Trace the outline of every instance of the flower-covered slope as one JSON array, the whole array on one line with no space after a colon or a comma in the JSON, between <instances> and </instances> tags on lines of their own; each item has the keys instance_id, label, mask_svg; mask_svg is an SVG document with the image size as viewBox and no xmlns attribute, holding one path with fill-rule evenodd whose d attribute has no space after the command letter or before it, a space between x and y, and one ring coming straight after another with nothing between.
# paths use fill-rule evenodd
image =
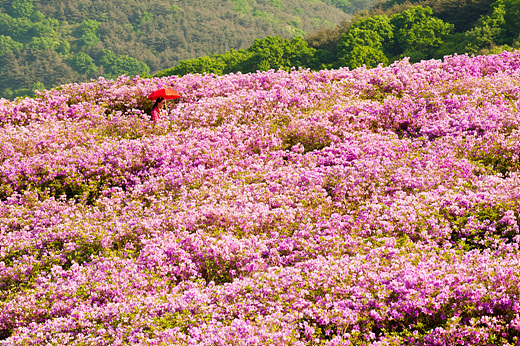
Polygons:
<instances>
[{"instance_id":1,"label":"flower-covered slope","mask_svg":"<svg viewBox=\"0 0 520 346\"><path fill-rule=\"evenodd\" d=\"M181 78L98 80L90 83L65 85L45 92L33 99L0 100L0 344L11 345L437 345L516 345L520 334L520 171L520 52L489 56L453 56L411 65L405 59L385 68L311 72L300 70L214 76L189 75ZM171 103L167 116L154 126L145 113L148 93L160 87L173 87L185 97L178 103Z\"/></svg>"}]
</instances>

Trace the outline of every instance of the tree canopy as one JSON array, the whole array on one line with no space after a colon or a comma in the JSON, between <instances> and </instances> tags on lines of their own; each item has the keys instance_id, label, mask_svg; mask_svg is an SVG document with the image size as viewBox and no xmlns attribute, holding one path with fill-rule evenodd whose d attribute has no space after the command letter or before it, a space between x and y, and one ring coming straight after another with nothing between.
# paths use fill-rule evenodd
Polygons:
<instances>
[{"instance_id":1,"label":"tree canopy","mask_svg":"<svg viewBox=\"0 0 520 346\"><path fill-rule=\"evenodd\" d=\"M102 1L88 0L0 0L0 59L6 60L6 52L10 51L11 62L0 69L0 79L7 81L12 74L7 68L23 71L15 81L0 85L0 97L23 95L35 83L33 76L43 76L38 82L48 87L54 86L49 82L59 75L61 80L72 82L86 81L99 76L113 77L119 74L149 74L177 65L182 61L249 48L256 39L273 36L289 39L326 27L331 28L352 14L357 8L348 0L175 0L151 0L146 2L135 0ZM33 56L53 54L57 62L49 66L46 74L36 70L39 66ZM375 0L363 0L364 8L368 8ZM67 69L53 70L49 67L65 65ZM197 69L205 69L203 64Z\"/></svg>"},{"instance_id":2,"label":"tree canopy","mask_svg":"<svg viewBox=\"0 0 520 346\"><path fill-rule=\"evenodd\" d=\"M368 11L358 12L348 20L346 12L370 6L370 0L233 0L225 1L179 0L173 4L165 0L102 2L91 0L51 0L47 2L28 0L0 0L0 97L13 97L30 94L36 88L49 87L63 83L84 81L101 76L115 78L122 74L143 76L200 73L220 74L300 67L313 69L373 67L407 57L413 62L457 53L485 54L520 47L520 0L392 0L375 5ZM465 12L464 16L452 15L454 7Z\"/></svg>"}]
</instances>

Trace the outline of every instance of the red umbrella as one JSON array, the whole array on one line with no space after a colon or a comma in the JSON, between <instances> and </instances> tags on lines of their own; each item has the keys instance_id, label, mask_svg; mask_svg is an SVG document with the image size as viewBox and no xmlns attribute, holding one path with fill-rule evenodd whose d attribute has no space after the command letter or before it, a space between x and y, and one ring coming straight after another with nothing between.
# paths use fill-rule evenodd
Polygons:
<instances>
[{"instance_id":1,"label":"red umbrella","mask_svg":"<svg viewBox=\"0 0 520 346\"><path fill-rule=\"evenodd\" d=\"M164 89L159 89L151 93L148 97L149 100L153 100L158 98L161 97L165 99L173 99L180 98L181 96L177 91L173 89L163 88Z\"/></svg>"}]
</instances>

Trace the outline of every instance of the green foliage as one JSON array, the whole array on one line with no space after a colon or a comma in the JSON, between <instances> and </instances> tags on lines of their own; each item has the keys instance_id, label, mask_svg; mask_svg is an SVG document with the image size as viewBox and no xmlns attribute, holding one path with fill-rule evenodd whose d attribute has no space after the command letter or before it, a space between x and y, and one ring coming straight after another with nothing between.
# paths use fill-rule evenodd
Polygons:
<instances>
[{"instance_id":1,"label":"green foliage","mask_svg":"<svg viewBox=\"0 0 520 346\"><path fill-rule=\"evenodd\" d=\"M190 59L182 61L175 67L168 71L173 75L184 75L192 73L212 73L220 75L223 74L223 70L226 66L217 59L205 56L207 57L203 57L195 59Z\"/></svg>"},{"instance_id":2,"label":"green foliage","mask_svg":"<svg viewBox=\"0 0 520 346\"><path fill-rule=\"evenodd\" d=\"M351 23L345 20L339 25L332 29L323 29L315 33L305 36L306 41L311 48L317 49L316 56L317 60L320 62L320 66L333 66L333 62L335 63L339 43L343 34L349 30ZM326 60L321 60L322 56Z\"/></svg>"},{"instance_id":3,"label":"green foliage","mask_svg":"<svg viewBox=\"0 0 520 346\"><path fill-rule=\"evenodd\" d=\"M288 70L292 67L305 67L312 63L315 49L308 47L306 42L300 37L289 40L273 36L269 36L263 39L257 39L252 46L247 49L250 54L249 58L237 65L238 70L244 72L249 72L264 71L272 69L276 70L281 69Z\"/></svg>"},{"instance_id":4,"label":"green foliage","mask_svg":"<svg viewBox=\"0 0 520 346\"><path fill-rule=\"evenodd\" d=\"M310 66L308 66L316 70L327 69L332 68L334 63L336 62L336 55L333 53L327 50L320 49L315 52L314 57L315 64Z\"/></svg>"},{"instance_id":5,"label":"green foliage","mask_svg":"<svg viewBox=\"0 0 520 346\"><path fill-rule=\"evenodd\" d=\"M391 40L393 36L393 28L387 16L383 15L377 15L375 16L361 19L352 24L351 28L357 28L363 30L370 30L375 31L380 38L380 42L386 41L384 42Z\"/></svg>"},{"instance_id":6,"label":"green foliage","mask_svg":"<svg viewBox=\"0 0 520 346\"><path fill-rule=\"evenodd\" d=\"M15 41L9 36L0 35L0 57L4 55L7 50L17 50L22 48L24 45L20 43Z\"/></svg>"},{"instance_id":7,"label":"green foliage","mask_svg":"<svg viewBox=\"0 0 520 346\"><path fill-rule=\"evenodd\" d=\"M506 13L504 5L497 2L497 6L493 10L491 14L483 18L475 28L466 32L464 38L466 51L470 53L476 53L480 50L493 44L500 34L505 23L505 15Z\"/></svg>"},{"instance_id":8,"label":"green foliage","mask_svg":"<svg viewBox=\"0 0 520 346\"><path fill-rule=\"evenodd\" d=\"M33 24L31 28L30 33L33 37L50 37L55 38L58 34L59 26L59 22L55 19L46 18Z\"/></svg>"},{"instance_id":9,"label":"green foliage","mask_svg":"<svg viewBox=\"0 0 520 346\"><path fill-rule=\"evenodd\" d=\"M485 48L479 51L479 54L485 55L500 54L504 52L505 51L513 51L518 49L519 48L518 46L514 47L511 47L507 45L501 45L499 46L492 46L489 48Z\"/></svg>"},{"instance_id":10,"label":"green foliage","mask_svg":"<svg viewBox=\"0 0 520 346\"><path fill-rule=\"evenodd\" d=\"M37 82L43 82L38 76L46 76L44 81L45 87L64 84L77 79L77 74L63 59L58 53L52 50L37 50L25 49L18 52L7 50L0 59L0 91L10 89L11 97L15 97L27 95L31 95L31 86ZM48 74L48 71L61 71L58 73Z\"/></svg>"},{"instance_id":11,"label":"green foliage","mask_svg":"<svg viewBox=\"0 0 520 346\"><path fill-rule=\"evenodd\" d=\"M71 49L71 45L69 41L61 41L59 45L56 49L57 52L63 54L63 55L67 55L69 54Z\"/></svg>"},{"instance_id":12,"label":"green foliage","mask_svg":"<svg viewBox=\"0 0 520 346\"><path fill-rule=\"evenodd\" d=\"M11 2L9 12L12 16L17 18L20 17L30 17L34 10L34 4L32 0L11 0Z\"/></svg>"},{"instance_id":13,"label":"green foliage","mask_svg":"<svg viewBox=\"0 0 520 346\"><path fill-rule=\"evenodd\" d=\"M33 93L34 95L34 91L39 91L41 92L45 90L45 86L44 84L40 82L38 82L34 83L31 87L32 91L33 89Z\"/></svg>"},{"instance_id":14,"label":"green foliage","mask_svg":"<svg viewBox=\"0 0 520 346\"><path fill-rule=\"evenodd\" d=\"M496 0L391 0L380 3L369 10L369 15L384 14L388 16L405 11L411 7L419 5L432 8L433 14L436 17L455 26L454 31L461 33L471 29L475 24L479 18L489 13L491 6Z\"/></svg>"},{"instance_id":15,"label":"green foliage","mask_svg":"<svg viewBox=\"0 0 520 346\"><path fill-rule=\"evenodd\" d=\"M101 41L98 35L98 31L100 23L95 20L84 20L79 28L79 39L80 45L87 48L91 48Z\"/></svg>"},{"instance_id":16,"label":"green foliage","mask_svg":"<svg viewBox=\"0 0 520 346\"><path fill-rule=\"evenodd\" d=\"M269 36L265 38L256 40L254 44L246 50L242 50L236 51L232 50L223 54L182 61L175 67L159 72L156 76L177 75L182 75L190 73L212 73L220 75L222 74L240 71L246 73L260 71L266 71L272 69L278 70L279 69L289 70L293 67L312 67L316 62L314 58L315 49L308 47L306 42L300 37L289 40L276 36Z\"/></svg>"},{"instance_id":17,"label":"green foliage","mask_svg":"<svg viewBox=\"0 0 520 346\"><path fill-rule=\"evenodd\" d=\"M182 8L174 4L174 5L171 6L171 9L172 13L182 12Z\"/></svg>"},{"instance_id":18,"label":"green foliage","mask_svg":"<svg viewBox=\"0 0 520 346\"><path fill-rule=\"evenodd\" d=\"M81 73L91 73L96 72L97 68L94 63L94 60L87 54L83 52L77 53L79 54L74 55L71 62L71 66L77 71Z\"/></svg>"},{"instance_id":19,"label":"green foliage","mask_svg":"<svg viewBox=\"0 0 520 346\"><path fill-rule=\"evenodd\" d=\"M343 65L352 68L357 68L362 66L366 66L368 68L373 68L381 64L385 65L388 64L388 58L384 54L382 50L371 46L360 45L355 47L346 55L340 61Z\"/></svg>"},{"instance_id":20,"label":"green foliage","mask_svg":"<svg viewBox=\"0 0 520 346\"><path fill-rule=\"evenodd\" d=\"M154 17L152 13L148 12L145 12L142 17L141 19L141 23L146 22L153 22Z\"/></svg>"},{"instance_id":21,"label":"green foliage","mask_svg":"<svg viewBox=\"0 0 520 346\"><path fill-rule=\"evenodd\" d=\"M249 0L231 0L232 4L233 2L233 7L234 11L241 13L247 13L251 12L252 8L248 1Z\"/></svg>"},{"instance_id":22,"label":"green foliage","mask_svg":"<svg viewBox=\"0 0 520 346\"><path fill-rule=\"evenodd\" d=\"M115 53L109 50L102 50L102 56L100 60L100 64L104 67L105 71L105 75L111 78L116 78L121 75L126 74L130 76L137 76L135 75L145 76L149 74L150 70L148 66L144 63L139 61L138 60L127 55L116 56Z\"/></svg>"},{"instance_id":23,"label":"green foliage","mask_svg":"<svg viewBox=\"0 0 520 346\"><path fill-rule=\"evenodd\" d=\"M306 0L272 0L260 1L240 0L226 1L178 0L175 4L157 0L146 2L133 2L125 0L116 3L87 0L70 1L64 0L37 1L31 0L5 0L0 2L0 33L4 36L2 44L2 56L8 50L12 52L9 63L0 65L0 80L7 82L0 84L0 97L5 96L23 95L36 82L44 83L48 89L60 82L81 82L103 75L108 78L116 77L118 73L143 74L177 65L182 61L191 60L183 63L178 73L202 72L225 73L236 70L237 65L252 56L245 50L258 38L269 36L279 36L287 39L316 30L325 23L339 23L346 15L337 5L348 4L343 0L324 1ZM110 64L102 64L103 50L109 50L116 56ZM84 55L74 58L79 53L88 54L95 62L86 69ZM56 59L44 69L40 63L52 54ZM45 58L30 59L40 51ZM263 68L269 68L264 61Z\"/></svg>"},{"instance_id":24,"label":"green foliage","mask_svg":"<svg viewBox=\"0 0 520 346\"><path fill-rule=\"evenodd\" d=\"M306 36L305 40L291 37L302 36L326 23L338 23L346 11L353 11L369 7L373 0L335 0L317 1L311 0L269 1L229 0L220 5L217 13L213 3L181 0L173 5L154 0L150 3L136 4L123 1L116 5L110 2L51 0L46 2L30 0L4 0L0 12L0 97L12 97L30 94L34 83L41 82L48 88L61 83L83 81L103 75L108 78L114 78L121 74L144 75L171 66L157 73L158 76L193 73L211 73L218 74L298 67L320 69L347 66L354 68L364 65L369 68L408 56L412 62L457 53L488 54L517 46L520 35L520 0L433 0L409 1L393 0L375 7L369 12L355 18L352 22L344 21L334 28L328 28ZM419 3L428 7L414 6Z\"/></svg>"},{"instance_id":25,"label":"green foliage","mask_svg":"<svg viewBox=\"0 0 520 346\"><path fill-rule=\"evenodd\" d=\"M240 50L236 51L232 50L216 56L215 57L220 63L223 67L223 73L226 74L232 72L237 72L238 70L237 66L241 63L248 59L253 54L245 50Z\"/></svg>"},{"instance_id":26,"label":"green foliage","mask_svg":"<svg viewBox=\"0 0 520 346\"><path fill-rule=\"evenodd\" d=\"M464 41L464 33L456 32L445 38L445 39L443 44L437 49L435 51L432 58L441 59L445 56L455 54L463 54L467 52Z\"/></svg>"},{"instance_id":27,"label":"green foliage","mask_svg":"<svg viewBox=\"0 0 520 346\"><path fill-rule=\"evenodd\" d=\"M265 71L272 68L275 69L280 66L284 66L287 62L284 58L284 50L285 40L279 37L270 36L263 39L256 39L252 46L248 48L248 51L252 53L251 57L240 65L240 69L246 72Z\"/></svg>"},{"instance_id":28,"label":"green foliage","mask_svg":"<svg viewBox=\"0 0 520 346\"><path fill-rule=\"evenodd\" d=\"M520 0L499 0L495 6L498 7L503 6L505 10L504 17L504 22L503 26L496 43L501 44L512 44L513 40L519 38L520 32Z\"/></svg>"},{"instance_id":29,"label":"green foliage","mask_svg":"<svg viewBox=\"0 0 520 346\"><path fill-rule=\"evenodd\" d=\"M343 34L338 46L338 58L340 66L348 66L352 68L360 67L364 65L370 68L374 67L381 63L387 64L388 60L383 51L383 47L388 46L393 37L393 28L387 16L382 15L361 19L353 24L347 32Z\"/></svg>"},{"instance_id":30,"label":"green foliage","mask_svg":"<svg viewBox=\"0 0 520 346\"><path fill-rule=\"evenodd\" d=\"M183 75L191 73L211 73L219 75L238 71L238 65L248 59L252 54L243 50L236 51L232 50L221 54L210 57L202 57L195 59L190 59L182 61L177 65L169 69L163 70L155 75L159 77L170 75Z\"/></svg>"},{"instance_id":31,"label":"green foliage","mask_svg":"<svg viewBox=\"0 0 520 346\"><path fill-rule=\"evenodd\" d=\"M338 53L340 56L346 54L351 51L356 47L361 45L364 46L368 46L376 48L382 48L383 41L381 37L378 32L373 30L367 29L361 29L356 27L352 27L348 32L343 35L342 39L338 45Z\"/></svg>"},{"instance_id":32,"label":"green foliage","mask_svg":"<svg viewBox=\"0 0 520 346\"><path fill-rule=\"evenodd\" d=\"M435 50L443 44L445 40L455 27L451 24L445 23L440 19L432 16L432 9L428 7L415 6L401 13L396 14L390 17L390 21L394 28L394 45L390 52L397 57L410 56L412 62L433 57Z\"/></svg>"},{"instance_id":33,"label":"green foliage","mask_svg":"<svg viewBox=\"0 0 520 346\"><path fill-rule=\"evenodd\" d=\"M39 11L35 11L31 14L30 18L33 23L37 23L43 21L45 19L45 15L41 12Z\"/></svg>"},{"instance_id":34,"label":"green foliage","mask_svg":"<svg viewBox=\"0 0 520 346\"><path fill-rule=\"evenodd\" d=\"M51 38L47 37L33 37L31 41L27 44L27 47L33 50L54 50L54 48L58 46L58 43Z\"/></svg>"},{"instance_id":35,"label":"green foliage","mask_svg":"<svg viewBox=\"0 0 520 346\"><path fill-rule=\"evenodd\" d=\"M335 6L341 9L346 12L349 12L351 5L349 0L330 0L330 3Z\"/></svg>"},{"instance_id":36,"label":"green foliage","mask_svg":"<svg viewBox=\"0 0 520 346\"><path fill-rule=\"evenodd\" d=\"M5 13L0 13L0 31L3 35L12 37L15 40L19 42L24 42L28 41L28 34L32 27L31 21L27 18L12 18L9 14Z\"/></svg>"}]
</instances>

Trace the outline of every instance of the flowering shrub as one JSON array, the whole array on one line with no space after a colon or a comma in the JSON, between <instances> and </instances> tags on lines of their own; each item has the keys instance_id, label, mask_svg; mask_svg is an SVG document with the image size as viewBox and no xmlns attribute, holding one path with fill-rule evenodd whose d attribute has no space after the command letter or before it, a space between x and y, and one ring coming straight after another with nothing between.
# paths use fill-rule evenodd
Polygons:
<instances>
[{"instance_id":1,"label":"flowering shrub","mask_svg":"<svg viewBox=\"0 0 520 346\"><path fill-rule=\"evenodd\" d=\"M520 51L491 56L454 56L412 64L404 59L384 68L362 69L271 71L253 74L189 75L183 77L99 79L90 83L64 85L31 98L0 102L0 344L11 345L163 345L172 344L195 345L518 345L520 333L520 176L519 167ZM148 94L161 87L173 87L184 96L179 102L171 102L166 116L157 124L150 123Z\"/></svg>"}]
</instances>

